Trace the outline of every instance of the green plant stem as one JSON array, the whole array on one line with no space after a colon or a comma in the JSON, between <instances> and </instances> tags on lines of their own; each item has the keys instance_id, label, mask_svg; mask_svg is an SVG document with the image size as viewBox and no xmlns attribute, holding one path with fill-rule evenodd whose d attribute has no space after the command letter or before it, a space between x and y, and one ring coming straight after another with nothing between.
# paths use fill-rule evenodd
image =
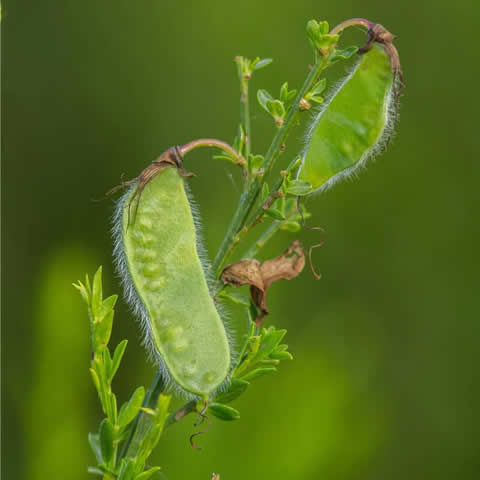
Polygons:
<instances>
[{"instance_id":1,"label":"green plant stem","mask_svg":"<svg viewBox=\"0 0 480 480\"><path fill-rule=\"evenodd\" d=\"M197 412L197 402L194 400L188 402L168 417L165 423L165 429L181 420L183 418L190 413Z\"/></svg>"},{"instance_id":2,"label":"green plant stem","mask_svg":"<svg viewBox=\"0 0 480 480\"><path fill-rule=\"evenodd\" d=\"M248 330L245 340L238 356L238 360L234 370L233 376L235 376L236 371L242 362L249 344L250 344L251 339L254 334L255 330L255 325L253 321L251 319L247 309L246 314L247 312Z\"/></svg>"},{"instance_id":3,"label":"green plant stem","mask_svg":"<svg viewBox=\"0 0 480 480\"><path fill-rule=\"evenodd\" d=\"M237 235L243 227L250 212L256 200L262 184L263 179L267 178L273 167L277 156L290 131L294 124L297 115L300 110L300 102L305 95L310 89L313 83L326 66L328 61L328 57L322 57L315 63L300 90L292 106L289 110L283 125L277 132L265 156L262 166L264 174L262 178L256 177L252 179L248 188L242 195L234 215L214 260L212 270L215 274L216 278L220 276L223 266L232 252L238 241Z\"/></svg>"},{"instance_id":4,"label":"green plant stem","mask_svg":"<svg viewBox=\"0 0 480 480\"><path fill-rule=\"evenodd\" d=\"M144 412L140 411L132 425L129 435L122 447L120 458L125 458L127 455L131 457L135 456L136 450L140 442L139 441L144 432L147 425L151 420L149 415ZM164 390L164 385L162 372L158 370L148 390L143 403L143 408L155 408L160 394Z\"/></svg>"},{"instance_id":5,"label":"green plant stem","mask_svg":"<svg viewBox=\"0 0 480 480\"><path fill-rule=\"evenodd\" d=\"M255 243L251 245L245 253L244 258L255 258L260 250L264 247L267 242L277 233L281 226L282 222L280 221L273 221L265 231Z\"/></svg>"},{"instance_id":6,"label":"green plant stem","mask_svg":"<svg viewBox=\"0 0 480 480\"><path fill-rule=\"evenodd\" d=\"M231 156L235 164L243 168L246 167L247 163L245 159L229 145L225 142L216 139L210 138L204 138L202 139L197 139L179 147L178 149L182 157L183 157L190 152L198 148L207 147L214 147L224 151Z\"/></svg>"},{"instance_id":7,"label":"green plant stem","mask_svg":"<svg viewBox=\"0 0 480 480\"><path fill-rule=\"evenodd\" d=\"M251 124L249 106L249 78L242 77L240 81L241 85L241 92L240 103L241 107L240 112L241 123L242 123L245 133L245 156L248 160L251 152L252 139L251 132Z\"/></svg>"}]
</instances>

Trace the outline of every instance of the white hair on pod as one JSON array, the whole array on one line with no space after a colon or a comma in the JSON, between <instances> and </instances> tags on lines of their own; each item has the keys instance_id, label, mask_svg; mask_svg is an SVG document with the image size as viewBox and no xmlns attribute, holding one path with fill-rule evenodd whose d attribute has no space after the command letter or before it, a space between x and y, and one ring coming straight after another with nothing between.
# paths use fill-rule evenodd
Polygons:
<instances>
[{"instance_id":1,"label":"white hair on pod","mask_svg":"<svg viewBox=\"0 0 480 480\"><path fill-rule=\"evenodd\" d=\"M391 86L384 100L384 114L386 119L385 124L376 143L365 152L358 162L333 176L321 186L311 193L312 195L322 193L329 189L337 182L344 179L353 179L358 178L359 172L366 167L368 160L374 161L376 157L384 151L387 145L394 135L394 129L395 125L398 120L398 113L395 109L395 98L393 82L399 82L394 78ZM302 161L297 173L297 179L299 175L307 154L312 136L317 125L325 111L331 102L349 80L355 72L361 61L360 59L350 70L347 74L345 78L336 83L329 95L327 95L324 103L311 113L315 117L308 128L303 141L303 148Z\"/></svg>"},{"instance_id":2,"label":"white hair on pod","mask_svg":"<svg viewBox=\"0 0 480 480\"><path fill-rule=\"evenodd\" d=\"M165 389L188 400L201 398L199 396L187 391L175 382L169 372L167 367L154 343L150 320L148 312L138 293L130 274L123 241L123 213L125 208L130 208L127 204L137 188L139 183L134 183L121 197L116 204L115 210L112 220L112 233L114 244L113 254L115 267L123 288L125 300L133 314L139 321L142 344L147 350L148 357L160 370ZM196 249L204 274L210 294L213 295L213 279L207 253L203 241L201 221L197 206L189 190L188 184L184 180L184 187L191 211L195 228ZM215 301L215 306L224 325L229 345L231 368L235 365L234 336L228 322L228 315L222 305ZM219 387L210 395L213 399L217 394L227 390L231 382L229 374ZM132 209L136 208L133 202L141 201L141 196L132 202Z\"/></svg>"}]
</instances>

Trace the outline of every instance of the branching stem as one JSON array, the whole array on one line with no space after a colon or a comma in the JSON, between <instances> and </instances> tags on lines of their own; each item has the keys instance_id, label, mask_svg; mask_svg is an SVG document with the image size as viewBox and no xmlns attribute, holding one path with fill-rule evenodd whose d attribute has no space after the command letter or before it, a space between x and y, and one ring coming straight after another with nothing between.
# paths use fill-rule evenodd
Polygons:
<instances>
[{"instance_id":1,"label":"branching stem","mask_svg":"<svg viewBox=\"0 0 480 480\"><path fill-rule=\"evenodd\" d=\"M265 156L262 166L263 172L263 179L256 177L251 180L248 188L242 195L234 215L214 260L212 269L217 279L221 273L223 267L233 250L232 244L236 243L237 236L245 224L249 214L256 200L262 184L262 180L268 176L272 169L276 159L289 133L295 122L297 115L300 110L300 102L305 95L311 88L314 82L327 65L328 61L328 57L322 57L315 63L301 88L298 93L296 98L286 117L283 125L277 132Z\"/></svg>"}]
</instances>

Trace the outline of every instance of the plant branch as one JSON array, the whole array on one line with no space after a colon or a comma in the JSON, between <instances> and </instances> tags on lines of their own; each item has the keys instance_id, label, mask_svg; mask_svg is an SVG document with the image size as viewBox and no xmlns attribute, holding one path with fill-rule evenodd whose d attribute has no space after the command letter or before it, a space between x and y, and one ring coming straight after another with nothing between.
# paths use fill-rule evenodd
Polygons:
<instances>
[{"instance_id":1,"label":"plant branch","mask_svg":"<svg viewBox=\"0 0 480 480\"><path fill-rule=\"evenodd\" d=\"M243 57L237 57L236 59L238 69L240 84L240 120L245 132L245 156L248 160L251 152L251 124L249 108L249 81L251 77L251 73L244 73L242 68L240 66L243 60Z\"/></svg>"},{"instance_id":2,"label":"plant branch","mask_svg":"<svg viewBox=\"0 0 480 480\"><path fill-rule=\"evenodd\" d=\"M243 168L245 168L247 164L246 159L237 152L229 145L225 142L216 139L210 138L205 138L203 139L198 139L190 142L182 146L178 147L178 151L182 157L192 151L198 148L207 147L216 147L230 155L234 161L235 164Z\"/></svg>"},{"instance_id":3,"label":"plant branch","mask_svg":"<svg viewBox=\"0 0 480 480\"><path fill-rule=\"evenodd\" d=\"M265 231L255 243L251 245L249 249L245 253L244 258L255 258L260 250L264 247L267 242L275 235L280 228L282 223L281 221L273 221Z\"/></svg>"},{"instance_id":4,"label":"plant branch","mask_svg":"<svg viewBox=\"0 0 480 480\"><path fill-rule=\"evenodd\" d=\"M328 57L323 57L315 63L300 90L292 106L289 110L283 125L277 132L265 156L262 166L264 173L262 178L256 177L252 179L248 189L242 195L234 215L214 260L212 270L218 278L225 263L233 250L232 245L238 241L237 235L243 227L257 197L262 184L263 179L267 178L273 167L277 156L293 125L297 115L300 110L300 102L305 95L310 89L318 76L327 65Z\"/></svg>"},{"instance_id":5,"label":"plant branch","mask_svg":"<svg viewBox=\"0 0 480 480\"><path fill-rule=\"evenodd\" d=\"M231 254L233 250L238 244L247 234L251 230L258 224L262 222L266 210L270 208L275 201L283 196L282 192L278 191L281 186L283 182L283 178L272 192L266 199L251 218L249 223L243 227L237 235L234 242L231 243L225 257L228 258Z\"/></svg>"}]
</instances>

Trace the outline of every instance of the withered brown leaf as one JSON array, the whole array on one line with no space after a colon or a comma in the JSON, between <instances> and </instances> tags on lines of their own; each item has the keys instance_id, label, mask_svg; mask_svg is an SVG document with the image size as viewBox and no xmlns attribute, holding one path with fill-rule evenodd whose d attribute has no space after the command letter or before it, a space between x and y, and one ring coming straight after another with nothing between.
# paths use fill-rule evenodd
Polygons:
<instances>
[{"instance_id":1,"label":"withered brown leaf","mask_svg":"<svg viewBox=\"0 0 480 480\"><path fill-rule=\"evenodd\" d=\"M228 284L234 287L238 287L244 285L250 285L250 290L252 298L256 306L260 309L261 313L255 320L257 326L261 324L264 318L269 312L266 303L266 294L267 290L273 282L282 279L290 280L298 276L305 266L305 257L303 247L299 241L295 240L284 253L272 259L261 263L255 259L245 259L226 267L221 274L221 279L224 284Z\"/></svg>"}]
</instances>

